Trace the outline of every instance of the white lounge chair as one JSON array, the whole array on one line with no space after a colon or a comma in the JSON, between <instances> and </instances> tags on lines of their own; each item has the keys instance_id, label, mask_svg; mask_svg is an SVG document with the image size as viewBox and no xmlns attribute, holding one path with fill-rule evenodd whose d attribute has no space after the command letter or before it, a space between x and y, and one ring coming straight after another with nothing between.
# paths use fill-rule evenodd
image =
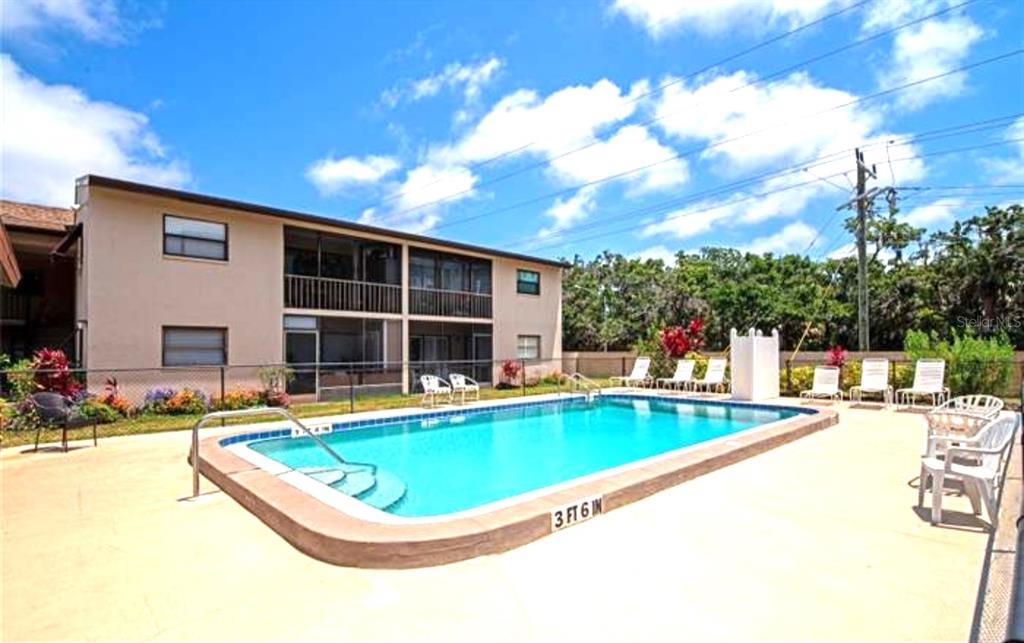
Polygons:
<instances>
[{"instance_id":1,"label":"white lounge chair","mask_svg":"<svg viewBox=\"0 0 1024 643\"><path fill-rule=\"evenodd\" d=\"M963 437L970 437L977 433L983 425L996 418L1003 409L1004 403L1000 398L989 395L977 394L951 398L929 411L925 417L929 427L929 433L935 435L955 435Z\"/></svg>"},{"instance_id":2,"label":"white lounge chair","mask_svg":"<svg viewBox=\"0 0 1024 643\"><path fill-rule=\"evenodd\" d=\"M933 407L942 404L949 395L949 390L944 384L945 361L941 359L921 359L916 362L913 386L896 390L895 397L897 406L903 405L911 406L915 403L918 396L928 396L931 400Z\"/></svg>"},{"instance_id":3,"label":"white lounge chair","mask_svg":"<svg viewBox=\"0 0 1024 643\"><path fill-rule=\"evenodd\" d=\"M930 476L932 497L931 524L941 523L943 486L946 479L958 479L963 482L965 493L970 499L974 513L980 515L981 509L979 500L984 501L991 526L995 529L998 509L996 501L1003 470L1017 425L1017 416L1007 415L990 422L980 430L977 437L969 446L952 444L947 447L944 459L936 456L922 458L918 505L923 505L924 488Z\"/></svg>"},{"instance_id":4,"label":"white lounge chair","mask_svg":"<svg viewBox=\"0 0 1024 643\"><path fill-rule=\"evenodd\" d=\"M814 369L814 377L811 389L801 391L800 397L805 399L826 398L830 399L834 402L838 400L842 400L842 393L839 388L840 382L840 369L835 366L821 366Z\"/></svg>"},{"instance_id":5,"label":"white lounge chair","mask_svg":"<svg viewBox=\"0 0 1024 643\"><path fill-rule=\"evenodd\" d=\"M452 401L452 388L446 381L435 375L423 375L419 378L424 392L421 401L421 405L426 406L432 406L436 405L436 399L438 395L446 395L450 404Z\"/></svg>"},{"instance_id":6,"label":"white lounge chair","mask_svg":"<svg viewBox=\"0 0 1024 643\"><path fill-rule=\"evenodd\" d=\"M695 366L695 360L687 359L677 360L676 369L672 377L668 378L658 378L657 383L658 387L686 390L688 386L692 383L692 376Z\"/></svg>"},{"instance_id":7,"label":"white lounge chair","mask_svg":"<svg viewBox=\"0 0 1024 643\"><path fill-rule=\"evenodd\" d=\"M637 357L634 363L632 371L629 376L618 376L610 378L613 382L619 381L624 386L644 386L652 381L648 374L651 361L650 357Z\"/></svg>"},{"instance_id":8,"label":"white lounge chair","mask_svg":"<svg viewBox=\"0 0 1024 643\"><path fill-rule=\"evenodd\" d=\"M887 408L892 402L893 388L888 384L889 370L889 360L882 358L870 358L862 360L861 384L850 388L849 395L851 402L862 403L863 393L882 394L884 404Z\"/></svg>"},{"instance_id":9,"label":"white lounge chair","mask_svg":"<svg viewBox=\"0 0 1024 643\"><path fill-rule=\"evenodd\" d=\"M726 387L724 376L727 364L727 360L723 358L711 358L708 362L706 371L704 377L693 381L692 386L694 391L701 390L722 392Z\"/></svg>"},{"instance_id":10,"label":"white lounge chair","mask_svg":"<svg viewBox=\"0 0 1024 643\"><path fill-rule=\"evenodd\" d=\"M480 393L480 388L478 382L469 377L461 374L449 373L449 380L453 394L460 394L462 403L466 403L466 393L474 393L475 399L479 401Z\"/></svg>"}]
</instances>

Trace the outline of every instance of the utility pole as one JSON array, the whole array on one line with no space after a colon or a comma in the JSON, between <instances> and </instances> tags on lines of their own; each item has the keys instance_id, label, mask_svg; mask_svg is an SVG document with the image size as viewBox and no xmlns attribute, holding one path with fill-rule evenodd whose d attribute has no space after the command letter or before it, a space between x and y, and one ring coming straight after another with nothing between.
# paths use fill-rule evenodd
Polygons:
<instances>
[{"instance_id":1,"label":"utility pole","mask_svg":"<svg viewBox=\"0 0 1024 643\"><path fill-rule=\"evenodd\" d=\"M866 185L868 178L877 178L875 168L866 165L861 151L857 148L855 152L856 170L857 176L855 196L840 206L836 210L852 209L855 204L857 210L856 243L858 262L857 280L858 326L858 348L861 352L870 350L869 324L869 298L867 264L866 231L868 215L873 206L874 199L882 192L877 187L868 189Z\"/></svg>"}]
</instances>

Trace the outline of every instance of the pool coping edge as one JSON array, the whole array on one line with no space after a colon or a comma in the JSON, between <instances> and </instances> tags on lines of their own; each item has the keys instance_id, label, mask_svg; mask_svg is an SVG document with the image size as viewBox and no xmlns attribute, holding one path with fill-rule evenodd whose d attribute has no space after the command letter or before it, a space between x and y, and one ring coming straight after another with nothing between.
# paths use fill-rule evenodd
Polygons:
<instances>
[{"instance_id":1,"label":"pool coping edge","mask_svg":"<svg viewBox=\"0 0 1024 643\"><path fill-rule=\"evenodd\" d=\"M647 465L615 473L477 515L438 520L430 523L385 523L365 520L329 506L222 447L223 435L202 439L199 446L199 468L201 473L296 548L321 561L343 566L395 569L436 566L479 556L504 552L551 534L551 510L593 495L602 498L603 512L611 511L678 484L754 456L838 423L838 414L833 409L815 408L815 413L805 413L765 426L763 430L737 433L728 440L698 445L674 456ZM793 409L791 404L758 404Z\"/></svg>"}]
</instances>

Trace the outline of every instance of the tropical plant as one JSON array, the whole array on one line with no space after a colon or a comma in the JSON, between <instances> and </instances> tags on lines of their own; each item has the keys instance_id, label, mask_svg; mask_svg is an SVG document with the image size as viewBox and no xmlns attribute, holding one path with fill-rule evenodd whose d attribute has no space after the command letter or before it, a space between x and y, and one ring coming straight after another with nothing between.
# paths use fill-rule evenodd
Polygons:
<instances>
[{"instance_id":1,"label":"tropical plant","mask_svg":"<svg viewBox=\"0 0 1024 643\"><path fill-rule=\"evenodd\" d=\"M830 347L826 353L826 365L842 368L846 362L847 355L845 349L838 345Z\"/></svg>"},{"instance_id":2,"label":"tropical plant","mask_svg":"<svg viewBox=\"0 0 1024 643\"><path fill-rule=\"evenodd\" d=\"M119 410L108 404L98 397L89 397L76 404L72 409L72 416L92 420L102 423L111 423L116 421L121 418L123 414Z\"/></svg>"},{"instance_id":3,"label":"tropical plant","mask_svg":"<svg viewBox=\"0 0 1024 643\"><path fill-rule=\"evenodd\" d=\"M1006 394L1012 373L1014 348L1004 336L985 338L979 338L969 329L961 333L953 331L952 341L940 340L935 333L930 334L919 331L908 331L905 342L905 353L912 359L939 358L947 362L948 386L955 395L982 393L994 395Z\"/></svg>"},{"instance_id":4,"label":"tropical plant","mask_svg":"<svg viewBox=\"0 0 1024 643\"><path fill-rule=\"evenodd\" d=\"M39 390L50 392L56 392L69 397L82 389L82 385L74 379L74 375L70 369L70 363L64 352L57 349L43 348L36 351L33 356L31 366L35 371L35 381Z\"/></svg>"},{"instance_id":5,"label":"tropical plant","mask_svg":"<svg viewBox=\"0 0 1024 643\"><path fill-rule=\"evenodd\" d=\"M237 410L259 406L263 403L266 393L255 389L241 390L231 391L227 393L221 398L214 401L213 407L219 410Z\"/></svg>"},{"instance_id":6,"label":"tropical plant","mask_svg":"<svg viewBox=\"0 0 1024 643\"><path fill-rule=\"evenodd\" d=\"M164 402L164 412L173 415L195 415L205 413L210 405L208 398L203 392L195 389L183 388L175 393Z\"/></svg>"}]
</instances>

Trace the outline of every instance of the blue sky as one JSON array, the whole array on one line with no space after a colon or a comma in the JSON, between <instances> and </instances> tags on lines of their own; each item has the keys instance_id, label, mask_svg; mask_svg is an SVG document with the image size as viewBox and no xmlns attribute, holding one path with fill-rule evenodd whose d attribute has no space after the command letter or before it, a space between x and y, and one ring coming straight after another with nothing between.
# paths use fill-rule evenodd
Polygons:
<instances>
[{"instance_id":1,"label":"blue sky","mask_svg":"<svg viewBox=\"0 0 1024 643\"><path fill-rule=\"evenodd\" d=\"M879 170L878 184L933 188L904 192L903 215L917 225L935 229L980 210L983 203L1019 201L1023 190L986 187L1024 184L1024 56L1019 55L1024 3L1014 0L917 2L910 0L719 0L622 0L596 3L460 2L177 2L162 4L60 0L13 0L3 3L3 194L5 198L68 205L74 176L92 172L552 257L596 254L606 248L629 255L667 257L676 251L720 244L759 252L809 251L812 256L849 252L835 206L849 199L854 145L862 145ZM1015 51L1016 55L869 100L872 94ZM913 141L915 135L1000 117L971 132ZM694 76L695 72L799 26L800 32ZM811 64L809 59L897 27L894 32ZM987 186L964 191L941 186Z\"/></svg>"}]
</instances>

